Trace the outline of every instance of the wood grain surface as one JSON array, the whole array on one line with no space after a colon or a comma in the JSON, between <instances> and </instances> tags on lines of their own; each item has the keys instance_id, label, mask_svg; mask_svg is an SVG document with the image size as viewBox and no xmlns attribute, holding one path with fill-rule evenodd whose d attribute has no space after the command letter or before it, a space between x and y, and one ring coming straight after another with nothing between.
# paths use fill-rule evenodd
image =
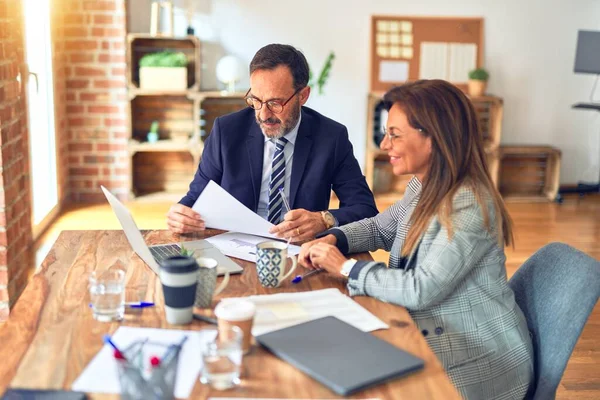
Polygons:
<instances>
[{"instance_id":1,"label":"wood grain surface","mask_svg":"<svg viewBox=\"0 0 600 400\"><path fill-rule=\"evenodd\" d=\"M133 252L122 231L63 231L43 262L39 273L34 276L12 311L8 322L0 328L0 342L3 348L0 366L0 393L9 387L68 389L102 346L102 335L113 332L121 325L146 327L199 330L209 325L195 320L191 325L179 326L170 325L165 322L162 290L158 278ZM390 329L372 332L377 336L425 360L425 368L420 372L357 393L354 398L454 399L460 398L440 364L404 308L366 297L354 297L357 302L390 325ZM225 397L298 398L338 398L333 392L284 361L255 345L250 354L244 357L242 384L235 389L219 392L199 383L195 385L191 398ZM103 323L95 321L89 308L88 277L93 270L100 271L120 265L126 268L126 301L154 301L157 306L134 312L127 312L123 322ZM278 289L264 289L258 282L254 264L236 259L244 268L243 274L232 276L228 286L219 297L232 297L282 292L305 291L335 287L347 294L344 282L325 274L317 274L294 286L288 280ZM192 240L213 235L220 231L207 231L203 234L184 238L176 236L167 231L146 231L146 243L153 244ZM91 398L117 398L113 396L93 394ZM361 253L357 258L368 259L370 255ZM296 273L306 272L299 266Z\"/></svg>"}]
</instances>

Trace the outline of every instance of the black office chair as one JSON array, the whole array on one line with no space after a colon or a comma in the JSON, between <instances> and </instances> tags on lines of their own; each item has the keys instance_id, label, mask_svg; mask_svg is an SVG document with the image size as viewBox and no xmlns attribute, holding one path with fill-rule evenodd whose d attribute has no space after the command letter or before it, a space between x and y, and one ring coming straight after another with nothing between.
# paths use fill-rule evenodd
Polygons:
<instances>
[{"instance_id":1,"label":"black office chair","mask_svg":"<svg viewBox=\"0 0 600 400\"><path fill-rule=\"evenodd\" d=\"M574 347L592 310L600 298L600 263L582 252L562 243L551 243L540 249L520 267L508 282L515 294L516 301L525 315L532 338L534 350L535 380L525 399L542 400L554 399L556 391Z\"/></svg>"}]
</instances>

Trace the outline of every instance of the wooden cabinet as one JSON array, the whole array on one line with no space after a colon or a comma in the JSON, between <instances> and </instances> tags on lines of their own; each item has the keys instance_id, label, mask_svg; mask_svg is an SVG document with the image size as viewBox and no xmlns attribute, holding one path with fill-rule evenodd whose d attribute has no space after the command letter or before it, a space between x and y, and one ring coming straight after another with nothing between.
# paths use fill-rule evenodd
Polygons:
<instances>
[{"instance_id":1,"label":"wooden cabinet","mask_svg":"<svg viewBox=\"0 0 600 400\"><path fill-rule=\"evenodd\" d=\"M202 153L204 140L208 137L215 119L219 116L234 112L246 107L243 97L246 92L201 91L201 75L200 40L193 36L178 38L153 37L148 35L130 34L128 40L127 68L129 107L129 153L131 165L130 186L131 197L162 193L185 194L196 170ZM185 53L187 60L187 77L188 87L184 90L145 90L139 88L139 62L143 55L167 50ZM148 141L148 133L154 120L158 123L158 140L154 142Z\"/></svg>"},{"instance_id":2,"label":"wooden cabinet","mask_svg":"<svg viewBox=\"0 0 600 400\"><path fill-rule=\"evenodd\" d=\"M367 182L378 198L391 203L401 198L407 183L411 179L411 175L401 176L393 175L387 153L378 148L383 136L381 129L385 113L382 101L383 93L377 92L368 94L366 145L365 175ZM494 183L498 185L499 161L499 148L502 128L503 102L501 98L494 96L483 96L471 99L477 115L481 133L483 137L487 161Z\"/></svg>"},{"instance_id":3,"label":"wooden cabinet","mask_svg":"<svg viewBox=\"0 0 600 400\"><path fill-rule=\"evenodd\" d=\"M561 159L561 151L555 147L534 145L526 146L507 146L500 146L500 159L501 167L499 180L500 184L500 191L504 199L508 201L525 201L529 202L542 201L554 201L558 196Z\"/></svg>"}]
</instances>

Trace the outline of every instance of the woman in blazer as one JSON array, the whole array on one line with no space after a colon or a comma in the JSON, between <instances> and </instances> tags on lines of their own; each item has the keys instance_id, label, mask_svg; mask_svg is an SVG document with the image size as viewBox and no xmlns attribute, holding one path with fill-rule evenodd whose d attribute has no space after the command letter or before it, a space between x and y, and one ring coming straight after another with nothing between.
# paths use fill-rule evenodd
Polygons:
<instances>
[{"instance_id":1,"label":"woman in blazer","mask_svg":"<svg viewBox=\"0 0 600 400\"><path fill-rule=\"evenodd\" d=\"M525 319L507 283L504 246L512 243L511 221L503 202L490 177L474 108L466 96L454 86L443 80L421 80L391 89L384 97L384 104L389 112L385 136L380 148L388 152L394 175L414 175L400 201L376 216L326 231L319 239L303 244L300 256L301 263L310 268L321 268L348 279L347 286L351 295L366 295L406 307L461 394L468 399L523 399L533 378L533 350ZM382 249L390 252L389 267L379 262L349 260L342 254L371 251Z\"/></svg>"}]
</instances>

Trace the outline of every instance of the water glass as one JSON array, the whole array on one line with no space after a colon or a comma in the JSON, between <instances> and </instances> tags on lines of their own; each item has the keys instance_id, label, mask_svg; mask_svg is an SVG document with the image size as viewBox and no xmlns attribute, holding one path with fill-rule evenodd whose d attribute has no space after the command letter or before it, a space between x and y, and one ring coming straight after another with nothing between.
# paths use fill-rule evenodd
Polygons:
<instances>
[{"instance_id":1,"label":"water glass","mask_svg":"<svg viewBox=\"0 0 600 400\"><path fill-rule=\"evenodd\" d=\"M202 383L211 385L211 387L217 390L224 390L232 388L240 383L240 377L242 360L243 356L242 349L242 340L243 334L240 328L236 326L230 326L227 330L212 328L208 328L204 330L204 337L208 338L204 343L202 354L203 366L200 379Z\"/></svg>"},{"instance_id":2,"label":"water glass","mask_svg":"<svg viewBox=\"0 0 600 400\"><path fill-rule=\"evenodd\" d=\"M89 281L89 288L93 315L96 320L103 322L117 321L123 319L125 305L124 301L125 297L125 271L118 269L112 269L99 273L95 271L90 274Z\"/></svg>"}]
</instances>

